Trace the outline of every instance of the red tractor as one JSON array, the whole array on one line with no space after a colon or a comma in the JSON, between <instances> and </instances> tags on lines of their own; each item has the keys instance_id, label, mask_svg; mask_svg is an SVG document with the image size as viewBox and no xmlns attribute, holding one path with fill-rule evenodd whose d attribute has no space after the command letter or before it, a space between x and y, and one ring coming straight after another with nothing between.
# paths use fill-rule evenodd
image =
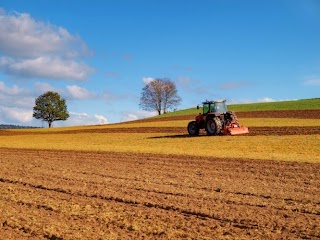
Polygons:
<instances>
[{"instance_id":1,"label":"red tractor","mask_svg":"<svg viewBox=\"0 0 320 240\"><path fill-rule=\"evenodd\" d=\"M205 129L208 135L228 135L226 134L235 135L250 133L247 127L239 125L238 120L236 116L232 111L227 111L226 100L220 100L218 101L209 101L203 102L203 113L196 116L195 121L190 121L187 128L189 135L194 136L199 135L199 129ZM197 108L199 109L199 105Z\"/></svg>"}]
</instances>

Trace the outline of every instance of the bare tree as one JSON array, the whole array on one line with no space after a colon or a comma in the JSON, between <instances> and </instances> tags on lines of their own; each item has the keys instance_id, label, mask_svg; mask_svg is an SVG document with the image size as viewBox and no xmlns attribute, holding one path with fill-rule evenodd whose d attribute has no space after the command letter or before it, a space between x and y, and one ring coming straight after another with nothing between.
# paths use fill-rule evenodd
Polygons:
<instances>
[{"instance_id":1,"label":"bare tree","mask_svg":"<svg viewBox=\"0 0 320 240\"><path fill-rule=\"evenodd\" d=\"M168 109L174 108L176 106L180 104L181 100L177 92L177 87L176 89L175 83L168 79L164 79L163 82L163 94L162 98L163 100L163 112L166 113L167 113Z\"/></svg>"},{"instance_id":2,"label":"bare tree","mask_svg":"<svg viewBox=\"0 0 320 240\"><path fill-rule=\"evenodd\" d=\"M142 90L140 101L140 107L145 110L149 111L156 110L160 116L162 112L166 114L168 110L180 104L181 100L180 96L178 95L176 87L174 82L169 79L154 79L144 86Z\"/></svg>"}]
</instances>

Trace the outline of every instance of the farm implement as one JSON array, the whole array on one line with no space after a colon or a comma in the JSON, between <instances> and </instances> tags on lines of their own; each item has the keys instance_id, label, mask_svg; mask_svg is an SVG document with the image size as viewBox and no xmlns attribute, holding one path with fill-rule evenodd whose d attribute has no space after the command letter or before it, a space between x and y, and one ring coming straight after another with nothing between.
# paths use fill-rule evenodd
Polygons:
<instances>
[{"instance_id":1,"label":"farm implement","mask_svg":"<svg viewBox=\"0 0 320 240\"><path fill-rule=\"evenodd\" d=\"M239 125L238 119L234 112L227 110L226 100L220 100L218 101L207 101L203 102L203 112L196 116L194 121L189 122L188 127L187 127L189 135L194 136L199 135L199 130L204 128L208 135L237 135L249 133L249 131L247 127ZM197 108L199 109L199 105Z\"/></svg>"}]
</instances>

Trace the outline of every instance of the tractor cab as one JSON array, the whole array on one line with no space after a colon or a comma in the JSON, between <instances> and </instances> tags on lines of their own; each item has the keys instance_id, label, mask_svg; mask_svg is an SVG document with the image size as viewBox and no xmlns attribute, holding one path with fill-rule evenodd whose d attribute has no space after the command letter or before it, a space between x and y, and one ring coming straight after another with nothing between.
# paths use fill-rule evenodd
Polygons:
<instances>
[{"instance_id":1,"label":"tractor cab","mask_svg":"<svg viewBox=\"0 0 320 240\"><path fill-rule=\"evenodd\" d=\"M226 103L225 105L226 100L220 100L216 101L209 101L203 102L203 114L205 115L209 113L224 113L228 111L227 108Z\"/></svg>"}]
</instances>

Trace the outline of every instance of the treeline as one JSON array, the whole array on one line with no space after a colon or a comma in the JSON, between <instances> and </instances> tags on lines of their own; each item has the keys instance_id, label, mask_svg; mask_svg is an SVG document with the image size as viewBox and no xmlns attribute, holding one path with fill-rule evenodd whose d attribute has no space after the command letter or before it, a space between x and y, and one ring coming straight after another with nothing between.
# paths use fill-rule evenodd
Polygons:
<instances>
[{"instance_id":1,"label":"treeline","mask_svg":"<svg viewBox=\"0 0 320 240\"><path fill-rule=\"evenodd\" d=\"M29 129L34 128L38 128L40 127L25 126L14 125L8 124L0 124L0 129Z\"/></svg>"}]
</instances>

